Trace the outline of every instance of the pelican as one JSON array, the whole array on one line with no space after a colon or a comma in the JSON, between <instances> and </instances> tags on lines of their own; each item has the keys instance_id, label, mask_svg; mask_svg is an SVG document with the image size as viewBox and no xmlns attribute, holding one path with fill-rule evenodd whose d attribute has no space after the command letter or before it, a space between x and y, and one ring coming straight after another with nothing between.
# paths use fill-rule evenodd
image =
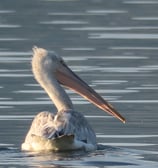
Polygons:
<instances>
[{"instance_id":1,"label":"pelican","mask_svg":"<svg viewBox=\"0 0 158 168\"><path fill-rule=\"evenodd\" d=\"M78 112L74 109L73 105L70 99L61 85L73 90L92 103L99 108L115 117L125 123L125 119L113 108L113 106L106 101L80 78L68 67L62 58L54 53L49 52L45 49L36 47L33 47L32 69L34 76L37 81L46 92L58 110L56 114L46 111L38 113L35 117L29 130L27 134L24 142L21 146L22 150L31 151L44 151L49 150L54 151L77 150L82 149L87 151L94 150L97 148L96 136L93 130L82 113Z\"/></svg>"}]
</instances>

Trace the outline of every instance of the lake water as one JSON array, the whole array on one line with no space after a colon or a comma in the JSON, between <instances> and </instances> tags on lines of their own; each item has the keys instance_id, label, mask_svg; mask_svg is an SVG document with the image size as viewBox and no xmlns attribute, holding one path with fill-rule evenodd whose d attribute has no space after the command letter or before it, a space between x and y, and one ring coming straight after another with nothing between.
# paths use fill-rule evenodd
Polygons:
<instances>
[{"instance_id":1,"label":"lake water","mask_svg":"<svg viewBox=\"0 0 158 168\"><path fill-rule=\"evenodd\" d=\"M119 167L157 168L158 166L158 53L158 0L47 0L33 0L29 1L23 0L6 0L0 2L0 168L12 167L54 167L59 168L68 167L72 167L76 168L81 167L103 168L108 167L114 168ZM29 153L20 151L20 146L24 139L33 118L39 111L56 109L46 94L40 87L34 79L31 70L32 46L35 45L42 47L55 52L62 56L70 67L82 78L106 99L110 101L127 120L125 125L95 107L74 93L69 91L68 92L77 110L83 112L96 132L98 144L98 150L88 153L82 151L59 153Z\"/></svg>"}]
</instances>

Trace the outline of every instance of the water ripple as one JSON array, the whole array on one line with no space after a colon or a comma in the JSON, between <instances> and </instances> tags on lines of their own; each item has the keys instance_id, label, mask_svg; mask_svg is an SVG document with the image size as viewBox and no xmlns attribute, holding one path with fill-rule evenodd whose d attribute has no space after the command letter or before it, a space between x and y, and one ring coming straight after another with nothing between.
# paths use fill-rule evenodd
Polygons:
<instances>
[{"instance_id":1,"label":"water ripple","mask_svg":"<svg viewBox=\"0 0 158 168\"><path fill-rule=\"evenodd\" d=\"M15 13L17 11L11 10L0 10L0 14L6 14L11 13Z\"/></svg>"},{"instance_id":2,"label":"water ripple","mask_svg":"<svg viewBox=\"0 0 158 168\"><path fill-rule=\"evenodd\" d=\"M121 94L126 93L136 93L140 91L138 90L126 90L122 89L124 90L119 89L115 89L109 90L111 89L106 90L102 89L97 89L95 90L99 93L117 93Z\"/></svg>"},{"instance_id":3,"label":"water ripple","mask_svg":"<svg viewBox=\"0 0 158 168\"><path fill-rule=\"evenodd\" d=\"M139 30L158 30L158 26L145 26L139 27L141 26L137 26L133 27L68 27L62 28L62 30L73 31L124 31Z\"/></svg>"},{"instance_id":4,"label":"water ripple","mask_svg":"<svg viewBox=\"0 0 158 168\"><path fill-rule=\"evenodd\" d=\"M155 0L140 0L142 1L138 0L134 0L130 1L132 0L128 1L130 0L126 0L124 1L123 2L123 3L128 4L134 4L139 5L143 5L147 4L145 5L154 4L158 4L158 2Z\"/></svg>"},{"instance_id":5,"label":"water ripple","mask_svg":"<svg viewBox=\"0 0 158 168\"><path fill-rule=\"evenodd\" d=\"M158 100L139 100L135 99L137 100L115 100L111 102L120 103L130 103L143 104L148 104L146 103L151 104L149 103L153 104L156 103L157 105L158 101Z\"/></svg>"},{"instance_id":6,"label":"water ripple","mask_svg":"<svg viewBox=\"0 0 158 168\"><path fill-rule=\"evenodd\" d=\"M120 146L125 147L135 147L148 146L153 146L157 144L152 143L154 144L148 143L127 143L123 142L125 143L100 143L103 145L118 146L116 147Z\"/></svg>"},{"instance_id":7,"label":"water ripple","mask_svg":"<svg viewBox=\"0 0 158 168\"><path fill-rule=\"evenodd\" d=\"M158 50L158 47L149 47L147 46L143 47L141 46L142 47L136 46L131 46L133 47L129 46L122 46L124 47L120 46L122 47L118 46L111 46L110 49L117 50Z\"/></svg>"},{"instance_id":8,"label":"water ripple","mask_svg":"<svg viewBox=\"0 0 158 168\"><path fill-rule=\"evenodd\" d=\"M21 25L17 25L5 24L0 24L0 28L18 28L23 27Z\"/></svg>"},{"instance_id":9,"label":"water ripple","mask_svg":"<svg viewBox=\"0 0 158 168\"><path fill-rule=\"evenodd\" d=\"M34 118L34 115L0 115L0 120L30 120Z\"/></svg>"},{"instance_id":10,"label":"water ripple","mask_svg":"<svg viewBox=\"0 0 158 168\"><path fill-rule=\"evenodd\" d=\"M120 55L107 55L99 56L101 55L91 56L86 55L84 56L72 56L74 57L66 56L62 56L65 57L64 60L69 61L76 61L80 60L81 61L88 60L92 60L107 59L115 59L113 60L122 59L137 59L135 60L140 59L149 59L149 57L147 56L131 55L124 56ZM76 47L74 50L77 50ZM71 50L73 51L73 49Z\"/></svg>"},{"instance_id":11,"label":"water ripple","mask_svg":"<svg viewBox=\"0 0 158 168\"><path fill-rule=\"evenodd\" d=\"M84 47L80 47L78 48L63 48L61 49L68 51L66 50L71 51L94 51L96 49L94 48L84 48L86 47L82 48Z\"/></svg>"},{"instance_id":12,"label":"water ripple","mask_svg":"<svg viewBox=\"0 0 158 168\"><path fill-rule=\"evenodd\" d=\"M147 86L149 87L143 86L141 87L129 87L126 89L132 89L136 90L134 89L145 90L158 90L158 85L157 87L153 86L149 86L151 87Z\"/></svg>"},{"instance_id":13,"label":"water ripple","mask_svg":"<svg viewBox=\"0 0 158 168\"><path fill-rule=\"evenodd\" d=\"M97 137L100 138L147 138L158 137L158 135L101 135L97 134Z\"/></svg>"},{"instance_id":14,"label":"water ripple","mask_svg":"<svg viewBox=\"0 0 158 168\"><path fill-rule=\"evenodd\" d=\"M89 37L87 38L92 39L158 39L158 34L149 34L145 33L147 34L143 33L89 33Z\"/></svg>"},{"instance_id":15,"label":"water ripple","mask_svg":"<svg viewBox=\"0 0 158 168\"><path fill-rule=\"evenodd\" d=\"M103 10L105 9L101 10L102 9L98 10L88 10L85 12L89 13L96 14L104 14L102 15L107 14L117 14L128 13L128 11L124 10Z\"/></svg>"},{"instance_id":16,"label":"water ripple","mask_svg":"<svg viewBox=\"0 0 158 168\"><path fill-rule=\"evenodd\" d=\"M158 19L158 17L132 17L132 20L147 21L157 21Z\"/></svg>"},{"instance_id":17,"label":"water ripple","mask_svg":"<svg viewBox=\"0 0 158 168\"><path fill-rule=\"evenodd\" d=\"M7 37L9 38L0 38L0 41L25 41L29 39L24 38L11 38Z\"/></svg>"},{"instance_id":18,"label":"water ripple","mask_svg":"<svg viewBox=\"0 0 158 168\"><path fill-rule=\"evenodd\" d=\"M48 15L61 16L83 16L96 15L103 15L100 13L95 14L97 13L89 13L85 11L81 12L52 12L48 13Z\"/></svg>"},{"instance_id":19,"label":"water ripple","mask_svg":"<svg viewBox=\"0 0 158 168\"><path fill-rule=\"evenodd\" d=\"M34 75L30 74L19 74L15 73L17 74L10 73L6 73L4 74L0 74L0 77L10 77L14 78L21 77L21 78L24 77L32 77Z\"/></svg>"},{"instance_id":20,"label":"water ripple","mask_svg":"<svg viewBox=\"0 0 158 168\"><path fill-rule=\"evenodd\" d=\"M88 22L87 21L83 21L71 20L55 20L57 21L53 20L55 21L44 21L39 23L42 24L76 24L74 25L79 24L88 24Z\"/></svg>"},{"instance_id":21,"label":"water ripple","mask_svg":"<svg viewBox=\"0 0 158 168\"><path fill-rule=\"evenodd\" d=\"M21 62L28 61L32 60L30 58L20 57L1 57L0 55L0 61L4 62L8 62L15 61L13 62L17 61L16 62L20 61Z\"/></svg>"},{"instance_id":22,"label":"water ripple","mask_svg":"<svg viewBox=\"0 0 158 168\"><path fill-rule=\"evenodd\" d=\"M28 56L32 54L32 52L26 52L12 51L0 51L0 56ZM30 59L31 59L31 58L30 57Z\"/></svg>"},{"instance_id":23,"label":"water ripple","mask_svg":"<svg viewBox=\"0 0 158 168\"><path fill-rule=\"evenodd\" d=\"M111 84L109 85L116 84L120 84L129 82L126 80L94 80L93 79L92 84L99 85L106 85L109 84L107 85Z\"/></svg>"}]
</instances>

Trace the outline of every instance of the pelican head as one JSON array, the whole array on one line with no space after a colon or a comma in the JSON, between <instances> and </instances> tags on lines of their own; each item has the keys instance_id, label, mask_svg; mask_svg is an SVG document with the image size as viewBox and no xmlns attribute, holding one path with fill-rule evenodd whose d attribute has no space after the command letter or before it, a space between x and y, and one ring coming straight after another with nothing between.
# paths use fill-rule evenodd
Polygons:
<instances>
[{"instance_id":1,"label":"pelican head","mask_svg":"<svg viewBox=\"0 0 158 168\"><path fill-rule=\"evenodd\" d=\"M80 78L69 68L61 57L53 53L48 53L48 51L42 48L34 47L33 50L33 55L32 64L33 72L37 72L39 73L35 76L37 80L43 80L41 77L40 72L44 73L43 72L43 71L45 68L44 75L47 75L48 72L50 77L51 74L53 79L54 78L62 85L76 92L89 101L99 108L113 116L125 123L125 119L114 109L114 107L105 100L86 83Z\"/></svg>"}]
</instances>

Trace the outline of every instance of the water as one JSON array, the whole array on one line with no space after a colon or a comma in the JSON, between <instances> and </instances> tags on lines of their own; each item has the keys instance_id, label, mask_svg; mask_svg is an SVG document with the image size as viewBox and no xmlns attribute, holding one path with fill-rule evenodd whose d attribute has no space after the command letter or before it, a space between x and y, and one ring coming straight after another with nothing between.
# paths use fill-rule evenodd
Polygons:
<instances>
[{"instance_id":1,"label":"water","mask_svg":"<svg viewBox=\"0 0 158 168\"><path fill-rule=\"evenodd\" d=\"M142 0L138 1L130 0L89 0L85 1L81 0L31 0L33 1L16 0L12 1L6 0L0 3L0 111L0 167L96 167L126 167L131 168L135 167L144 168L149 166L153 168L158 166L158 127L157 123L158 119L157 113L158 105L158 59L157 55L158 47L158 23L157 25L158 15L157 11L158 5L158 0ZM39 112L45 110L55 110L54 106L51 102L46 94L35 81L32 74L30 62L32 53L31 49L33 45L40 46L56 52L63 57L69 66L90 85L102 95L106 99L110 101L126 119L127 123L123 124L99 110L79 96L71 91L67 91L71 98L77 110L83 112L96 132L99 147L95 152L87 153L82 151L59 153L33 153L21 152L20 147L22 142L34 116Z\"/></svg>"}]
</instances>

